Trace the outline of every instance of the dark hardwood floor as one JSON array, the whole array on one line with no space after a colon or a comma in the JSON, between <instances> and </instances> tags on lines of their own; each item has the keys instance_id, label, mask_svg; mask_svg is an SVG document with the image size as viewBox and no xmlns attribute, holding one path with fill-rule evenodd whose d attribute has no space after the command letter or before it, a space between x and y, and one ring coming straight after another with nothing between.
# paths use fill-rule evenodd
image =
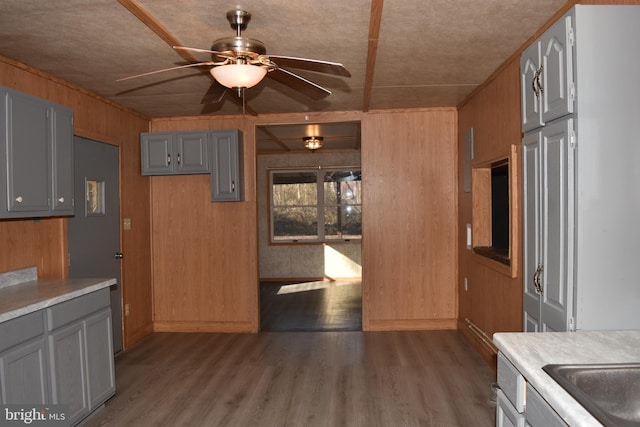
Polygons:
<instances>
[{"instance_id":1,"label":"dark hardwood floor","mask_svg":"<svg viewBox=\"0 0 640 427\"><path fill-rule=\"evenodd\" d=\"M90 426L187 426L191 427L208 426L266 427L283 426L361 426L365 427L426 426L493 426L495 421L494 408L490 401L494 373L456 331L412 331L404 332L266 332L255 334L155 333L116 358L117 394L85 425Z\"/></svg>"},{"instance_id":2,"label":"dark hardwood floor","mask_svg":"<svg viewBox=\"0 0 640 427\"><path fill-rule=\"evenodd\" d=\"M260 318L262 331L355 331L362 330L362 289L360 280L342 281L319 281L295 283L282 283L264 282L260 283Z\"/></svg>"}]
</instances>

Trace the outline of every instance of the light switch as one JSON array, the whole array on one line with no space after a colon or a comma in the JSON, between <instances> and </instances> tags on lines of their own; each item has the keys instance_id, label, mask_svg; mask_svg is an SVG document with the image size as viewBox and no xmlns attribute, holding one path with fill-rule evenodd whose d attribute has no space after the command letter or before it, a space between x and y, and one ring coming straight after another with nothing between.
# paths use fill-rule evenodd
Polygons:
<instances>
[{"instance_id":1,"label":"light switch","mask_svg":"<svg viewBox=\"0 0 640 427\"><path fill-rule=\"evenodd\" d=\"M124 230L130 230L131 228L131 219L129 218L124 218L123 221L123 226Z\"/></svg>"}]
</instances>

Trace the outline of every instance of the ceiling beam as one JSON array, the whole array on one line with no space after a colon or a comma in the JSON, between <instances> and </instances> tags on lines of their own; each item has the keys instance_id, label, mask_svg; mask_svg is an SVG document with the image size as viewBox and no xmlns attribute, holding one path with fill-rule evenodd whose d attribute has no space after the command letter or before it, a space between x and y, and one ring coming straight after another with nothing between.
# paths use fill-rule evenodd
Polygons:
<instances>
[{"instance_id":1,"label":"ceiling beam","mask_svg":"<svg viewBox=\"0 0 640 427\"><path fill-rule=\"evenodd\" d=\"M182 43L163 25L156 19L135 0L118 0L120 4L121 4L157 35L167 44L172 48L175 46L182 46ZM188 51L180 49L176 51L182 58L189 62L201 62L196 58Z\"/></svg>"},{"instance_id":2,"label":"ceiling beam","mask_svg":"<svg viewBox=\"0 0 640 427\"><path fill-rule=\"evenodd\" d=\"M376 59L380 27L383 7L383 0L372 0L371 7L369 31L368 44L368 48L365 79L363 103L362 111L365 112L369 111Z\"/></svg>"}]
</instances>

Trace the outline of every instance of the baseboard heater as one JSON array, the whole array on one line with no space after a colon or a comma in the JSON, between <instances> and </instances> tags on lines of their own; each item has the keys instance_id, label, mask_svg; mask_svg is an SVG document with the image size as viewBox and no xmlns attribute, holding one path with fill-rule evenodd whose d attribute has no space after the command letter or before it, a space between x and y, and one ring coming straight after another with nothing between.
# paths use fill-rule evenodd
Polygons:
<instances>
[{"instance_id":1,"label":"baseboard heater","mask_svg":"<svg viewBox=\"0 0 640 427\"><path fill-rule=\"evenodd\" d=\"M485 332L480 329L477 325L467 318L465 318L465 322L472 334L478 338L483 345L489 349L492 353L496 354L498 353L498 349L493 343L491 339L487 336Z\"/></svg>"}]
</instances>

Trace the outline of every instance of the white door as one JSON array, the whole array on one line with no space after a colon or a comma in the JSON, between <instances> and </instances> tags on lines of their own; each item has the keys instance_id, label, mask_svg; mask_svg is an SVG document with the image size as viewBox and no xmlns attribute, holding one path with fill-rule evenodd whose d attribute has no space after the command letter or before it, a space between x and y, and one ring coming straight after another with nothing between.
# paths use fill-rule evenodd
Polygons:
<instances>
[{"instance_id":1,"label":"white door","mask_svg":"<svg viewBox=\"0 0 640 427\"><path fill-rule=\"evenodd\" d=\"M116 278L117 284L111 287L111 299L113 342L114 352L122 351L122 313L121 270L119 192L119 147L74 136L74 170L75 216L68 219L69 273L71 278L91 277Z\"/></svg>"}]
</instances>

